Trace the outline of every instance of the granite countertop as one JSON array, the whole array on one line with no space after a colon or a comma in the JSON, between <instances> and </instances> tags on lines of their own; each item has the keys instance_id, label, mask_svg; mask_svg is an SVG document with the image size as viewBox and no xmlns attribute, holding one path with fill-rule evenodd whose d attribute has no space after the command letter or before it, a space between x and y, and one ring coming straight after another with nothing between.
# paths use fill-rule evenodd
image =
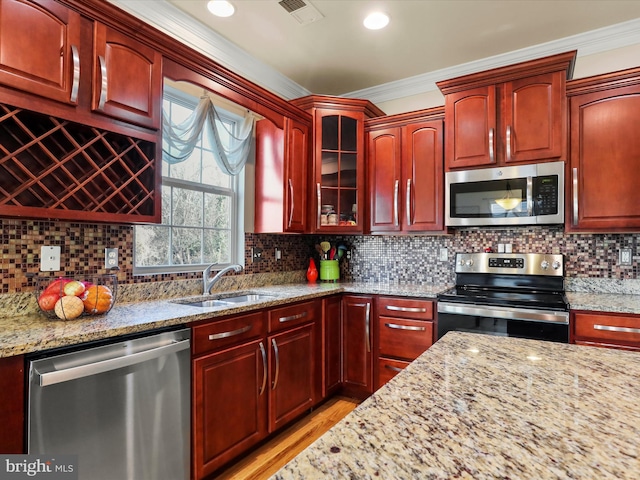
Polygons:
<instances>
[{"instance_id":1,"label":"granite countertop","mask_svg":"<svg viewBox=\"0 0 640 480\"><path fill-rule=\"evenodd\" d=\"M640 314L640 295L611 293L575 292L566 292L567 299L572 310L579 310L636 314Z\"/></svg>"},{"instance_id":2,"label":"granite countertop","mask_svg":"<svg viewBox=\"0 0 640 480\"><path fill-rule=\"evenodd\" d=\"M272 477L279 480L339 478L456 479L636 479L640 470L640 357L639 353L513 338L450 332L393 379Z\"/></svg>"},{"instance_id":3,"label":"granite countertop","mask_svg":"<svg viewBox=\"0 0 640 480\"><path fill-rule=\"evenodd\" d=\"M447 289L449 285L414 285L359 283L318 283L316 284L289 284L250 288L252 292L272 294L277 298L270 300L256 301L234 307L197 307L178 304L172 299L123 303L117 302L108 314L96 316L83 316L77 319L66 321L50 318L40 312L16 316L0 316L0 358L50 349L60 347L174 326L270 307L307 299L318 298L337 293L382 294L436 299L437 294Z\"/></svg>"}]
</instances>

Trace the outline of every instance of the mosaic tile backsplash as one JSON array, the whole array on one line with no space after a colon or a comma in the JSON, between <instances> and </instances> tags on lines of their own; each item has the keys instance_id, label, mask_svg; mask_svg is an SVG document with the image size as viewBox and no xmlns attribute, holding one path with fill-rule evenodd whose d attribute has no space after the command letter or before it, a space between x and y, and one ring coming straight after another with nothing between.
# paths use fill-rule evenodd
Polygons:
<instances>
[{"instance_id":1,"label":"mosaic tile backsplash","mask_svg":"<svg viewBox=\"0 0 640 480\"><path fill-rule=\"evenodd\" d=\"M639 234L566 235L561 227L520 227L509 229L478 228L460 229L451 235L435 236L351 236L329 237L314 235L247 234L245 238L245 271L239 275L306 271L309 257L314 255L314 245L323 240L342 242L349 246L349 257L341 264L341 279L356 281L372 281L396 283L449 283L454 281L453 264L456 252L472 252L483 251L485 247L497 247L497 243L512 243L514 252L533 252L564 253L566 260L566 277L574 277L625 280L639 279L640 258L638 254ZM64 273L82 272L87 275L106 273L104 269L104 247L118 248L121 269L117 274L118 282L130 284L174 280L190 280L202 278L200 273L133 275L133 227L128 225L110 225L12 219L1 219L2 248L0 293L28 292L35 289L35 276L39 275L41 245L59 245L61 249L61 267ZM617 263L620 248L630 248L632 252L632 266L622 266ZM251 247L262 248L263 261L251 263ZM275 247L282 249L282 260L275 261ZM447 260L439 260L442 248L447 248Z\"/></svg>"}]
</instances>

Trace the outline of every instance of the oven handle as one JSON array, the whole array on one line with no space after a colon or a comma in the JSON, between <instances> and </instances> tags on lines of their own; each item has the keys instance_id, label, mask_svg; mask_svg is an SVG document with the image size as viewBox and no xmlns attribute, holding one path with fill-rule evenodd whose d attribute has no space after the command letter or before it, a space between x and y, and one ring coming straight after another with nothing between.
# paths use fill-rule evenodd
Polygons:
<instances>
[{"instance_id":1,"label":"oven handle","mask_svg":"<svg viewBox=\"0 0 640 480\"><path fill-rule=\"evenodd\" d=\"M510 307L493 306L473 305L444 302L438 302L437 307L438 313L443 313L494 318L555 323L568 325L569 321L569 313L565 312L528 309L522 309Z\"/></svg>"}]
</instances>

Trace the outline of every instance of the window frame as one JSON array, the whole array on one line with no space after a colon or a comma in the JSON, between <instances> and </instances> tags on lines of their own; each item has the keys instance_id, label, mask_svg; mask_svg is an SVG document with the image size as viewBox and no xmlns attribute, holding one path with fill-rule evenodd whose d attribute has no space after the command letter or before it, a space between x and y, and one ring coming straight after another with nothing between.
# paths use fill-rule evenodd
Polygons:
<instances>
[{"instance_id":1,"label":"window frame","mask_svg":"<svg viewBox=\"0 0 640 480\"><path fill-rule=\"evenodd\" d=\"M169 177L161 176L160 194L164 195L164 187L184 188L195 191L226 196L230 197L230 262L217 264L221 268L236 263L245 266L244 251L244 207L245 185L245 169L243 168L241 173L235 176L231 176L231 183L230 188L226 188ZM136 266L136 227L135 225L133 235L133 275L140 275L202 272L210 263L145 266ZM200 99L178 89L165 84L163 92L163 99L168 98L171 102L194 109ZM199 227L193 227L173 224L173 195L170 195L169 201L170 205L169 224L160 223L156 224L147 224L143 226L162 226L169 229L169 245L170 251L169 260L171 261L171 250L173 235L173 228L192 228L201 231L201 237L206 229L203 225ZM243 120L241 116L228 111L221 106L217 106L217 112L221 119L233 121L236 132L238 126ZM159 167L162 172L164 159L160 159Z\"/></svg>"}]
</instances>

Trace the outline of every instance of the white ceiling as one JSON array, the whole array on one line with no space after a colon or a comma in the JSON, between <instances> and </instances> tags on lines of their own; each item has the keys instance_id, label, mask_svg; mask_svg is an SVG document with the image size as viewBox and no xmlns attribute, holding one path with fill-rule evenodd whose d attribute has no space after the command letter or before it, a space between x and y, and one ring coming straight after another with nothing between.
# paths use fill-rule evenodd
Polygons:
<instances>
[{"instance_id":1,"label":"white ceiling","mask_svg":"<svg viewBox=\"0 0 640 480\"><path fill-rule=\"evenodd\" d=\"M639 44L640 0L311 0L312 5L325 17L316 22L301 26L276 0L231 0L236 8L236 14L228 18L216 18L207 11L206 0L110 0L116 4L201 50L206 42L216 45L207 51L223 64L259 83L266 84L281 75L301 88L296 93L276 92L290 98L305 93L344 95L432 72L446 71L450 74L451 68L518 51L544 52L545 44L556 46L571 45L570 40L558 44L558 40L626 22L626 29L634 32ZM365 14L374 9L383 10L391 16L391 23L385 30L367 31L361 24ZM256 60L267 69L243 72L243 65ZM604 29L596 40L605 42L615 29Z\"/></svg>"}]
</instances>

